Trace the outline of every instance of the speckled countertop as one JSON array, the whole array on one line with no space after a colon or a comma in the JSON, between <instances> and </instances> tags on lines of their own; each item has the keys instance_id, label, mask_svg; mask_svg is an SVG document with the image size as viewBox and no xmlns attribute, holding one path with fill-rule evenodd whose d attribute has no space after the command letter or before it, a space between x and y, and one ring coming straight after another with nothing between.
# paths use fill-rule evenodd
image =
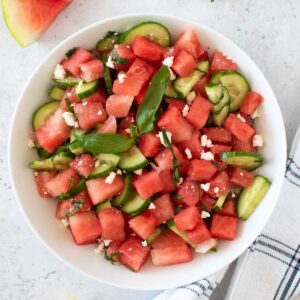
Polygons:
<instances>
[{"instance_id":1,"label":"speckled countertop","mask_svg":"<svg viewBox=\"0 0 300 300\"><path fill-rule=\"evenodd\" d=\"M7 161L7 138L12 114L19 94L26 80L43 57L62 40L83 27L101 19L121 14L137 12L148 13L163 13L172 14L203 23L221 32L238 44L251 56L265 74L272 86L279 101L285 122L289 147L299 122L300 104L299 98L300 60L299 44L300 40L300 2L289 0L263 1L256 0L215 0L214 5L208 0L123 0L74 0L70 7L60 15L56 21L37 43L26 49L21 49L8 34L2 19L0 23L0 72L1 76L0 89L1 98L0 103L0 192L1 196L0 221L0 299L25 300L29 299L56 300L69 300L73 298L83 300L151 299L158 292L145 292L124 290L103 285L86 278L64 265L47 250L32 233L19 210L8 178ZM213 299L223 299L230 273L216 292Z\"/></svg>"}]
</instances>

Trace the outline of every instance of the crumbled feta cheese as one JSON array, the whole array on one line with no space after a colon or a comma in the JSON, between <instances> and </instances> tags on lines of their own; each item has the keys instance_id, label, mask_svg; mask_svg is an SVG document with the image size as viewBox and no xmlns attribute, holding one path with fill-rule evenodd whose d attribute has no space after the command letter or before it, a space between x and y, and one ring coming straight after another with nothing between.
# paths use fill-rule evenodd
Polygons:
<instances>
[{"instance_id":1,"label":"crumbled feta cheese","mask_svg":"<svg viewBox=\"0 0 300 300\"><path fill-rule=\"evenodd\" d=\"M156 135L160 140L161 144L165 146L166 147L168 146L164 143L163 132L159 131L160 132ZM169 141L172 142L172 134L170 132L166 131L166 135L167 135Z\"/></svg>"},{"instance_id":2,"label":"crumbled feta cheese","mask_svg":"<svg viewBox=\"0 0 300 300\"><path fill-rule=\"evenodd\" d=\"M85 101L81 103L83 104L81 105L85 106L89 103L86 101Z\"/></svg>"},{"instance_id":3,"label":"crumbled feta cheese","mask_svg":"<svg viewBox=\"0 0 300 300\"><path fill-rule=\"evenodd\" d=\"M214 156L212 152L208 151L209 152L203 152L202 150L201 155L201 159L206 160L213 160L214 158Z\"/></svg>"},{"instance_id":4,"label":"crumbled feta cheese","mask_svg":"<svg viewBox=\"0 0 300 300\"><path fill-rule=\"evenodd\" d=\"M139 169L133 172L137 175L141 175L142 173L142 169Z\"/></svg>"},{"instance_id":5,"label":"crumbled feta cheese","mask_svg":"<svg viewBox=\"0 0 300 300\"><path fill-rule=\"evenodd\" d=\"M101 240L101 244L100 242L99 244L94 250L96 254L101 254L103 252L104 248L104 244Z\"/></svg>"},{"instance_id":6,"label":"crumbled feta cheese","mask_svg":"<svg viewBox=\"0 0 300 300\"><path fill-rule=\"evenodd\" d=\"M175 74L172 70L172 69L169 68L170 74L170 80L173 81L176 79L176 75Z\"/></svg>"},{"instance_id":7,"label":"crumbled feta cheese","mask_svg":"<svg viewBox=\"0 0 300 300\"><path fill-rule=\"evenodd\" d=\"M183 178L181 177L180 176L179 181L177 184L178 188L181 184L182 186L183 180Z\"/></svg>"},{"instance_id":8,"label":"crumbled feta cheese","mask_svg":"<svg viewBox=\"0 0 300 300\"><path fill-rule=\"evenodd\" d=\"M258 134L257 134L253 136L253 146L256 147L262 147L264 143L262 135Z\"/></svg>"},{"instance_id":9,"label":"crumbled feta cheese","mask_svg":"<svg viewBox=\"0 0 300 300\"><path fill-rule=\"evenodd\" d=\"M114 67L114 61L113 61L111 56L108 56L106 64L107 67L114 69L115 65Z\"/></svg>"},{"instance_id":10,"label":"crumbled feta cheese","mask_svg":"<svg viewBox=\"0 0 300 300\"><path fill-rule=\"evenodd\" d=\"M186 117L189 111L189 106L186 104L183 109L182 112L183 117Z\"/></svg>"},{"instance_id":11,"label":"crumbled feta cheese","mask_svg":"<svg viewBox=\"0 0 300 300\"><path fill-rule=\"evenodd\" d=\"M126 77L127 77L125 73L119 73L118 75L118 79L120 83L123 83L124 82Z\"/></svg>"},{"instance_id":12,"label":"crumbled feta cheese","mask_svg":"<svg viewBox=\"0 0 300 300\"><path fill-rule=\"evenodd\" d=\"M201 213L201 217L202 219L209 218L210 217L210 213L206 211L202 211Z\"/></svg>"},{"instance_id":13,"label":"crumbled feta cheese","mask_svg":"<svg viewBox=\"0 0 300 300\"><path fill-rule=\"evenodd\" d=\"M106 177L105 182L107 184L112 184L116 176L116 173L114 172L110 172L108 176Z\"/></svg>"},{"instance_id":14,"label":"crumbled feta cheese","mask_svg":"<svg viewBox=\"0 0 300 300\"><path fill-rule=\"evenodd\" d=\"M70 226L69 225L69 222L67 218L62 218L64 219L61 219L62 224L66 227Z\"/></svg>"},{"instance_id":15,"label":"crumbled feta cheese","mask_svg":"<svg viewBox=\"0 0 300 300\"><path fill-rule=\"evenodd\" d=\"M119 168L116 172L117 175L122 175L122 172Z\"/></svg>"},{"instance_id":16,"label":"crumbled feta cheese","mask_svg":"<svg viewBox=\"0 0 300 300\"><path fill-rule=\"evenodd\" d=\"M129 128L127 128L123 130L129 134L131 133L129 132L131 132Z\"/></svg>"},{"instance_id":17,"label":"crumbled feta cheese","mask_svg":"<svg viewBox=\"0 0 300 300\"><path fill-rule=\"evenodd\" d=\"M170 56L166 58L165 58L162 63L164 65L168 67L168 68L172 67L174 58L174 56Z\"/></svg>"},{"instance_id":18,"label":"crumbled feta cheese","mask_svg":"<svg viewBox=\"0 0 300 300\"><path fill-rule=\"evenodd\" d=\"M196 94L195 91L191 91L187 96L186 98L188 106L189 105L191 105L195 99L196 98Z\"/></svg>"},{"instance_id":19,"label":"crumbled feta cheese","mask_svg":"<svg viewBox=\"0 0 300 300\"><path fill-rule=\"evenodd\" d=\"M35 175L33 176L38 176L38 172L35 171L33 174Z\"/></svg>"},{"instance_id":20,"label":"crumbled feta cheese","mask_svg":"<svg viewBox=\"0 0 300 300\"><path fill-rule=\"evenodd\" d=\"M58 64L57 64L53 72L53 75L54 79L62 80L64 79L66 75L66 71L62 65Z\"/></svg>"},{"instance_id":21,"label":"crumbled feta cheese","mask_svg":"<svg viewBox=\"0 0 300 300\"><path fill-rule=\"evenodd\" d=\"M100 109L97 113L97 115L102 115L102 111Z\"/></svg>"},{"instance_id":22,"label":"crumbled feta cheese","mask_svg":"<svg viewBox=\"0 0 300 300\"><path fill-rule=\"evenodd\" d=\"M232 192L232 196L231 194L232 198L234 198L236 197L236 194Z\"/></svg>"},{"instance_id":23,"label":"crumbled feta cheese","mask_svg":"<svg viewBox=\"0 0 300 300\"><path fill-rule=\"evenodd\" d=\"M252 115L252 117L251 115L252 119L254 119L260 117L260 115L258 109L256 109Z\"/></svg>"},{"instance_id":24,"label":"crumbled feta cheese","mask_svg":"<svg viewBox=\"0 0 300 300\"><path fill-rule=\"evenodd\" d=\"M156 207L153 202L151 202L148 208L149 209L156 209Z\"/></svg>"},{"instance_id":25,"label":"crumbled feta cheese","mask_svg":"<svg viewBox=\"0 0 300 300\"><path fill-rule=\"evenodd\" d=\"M95 162L95 168L99 167L100 163L99 159L98 161L97 159Z\"/></svg>"},{"instance_id":26,"label":"crumbled feta cheese","mask_svg":"<svg viewBox=\"0 0 300 300\"><path fill-rule=\"evenodd\" d=\"M214 193L218 193L220 189L217 187L214 188Z\"/></svg>"},{"instance_id":27,"label":"crumbled feta cheese","mask_svg":"<svg viewBox=\"0 0 300 300\"><path fill-rule=\"evenodd\" d=\"M146 240L145 240L141 242L142 246L147 247L148 244Z\"/></svg>"},{"instance_id":28,"label":"crumbled feta cheese","mask_svg":"<svg viewBox=\"0 0 300 300\"><path fill-rule=\"evenodd\" d=\"M105 247L109 246L112 241L113 240L102 240Z\"/></svg>"},{"instance_id":29,"label":"crumbled feta cheese","mask_svg":"<svg viewBox=\"0 0 300 300\"><path fill-rule=\"evenodd\" d=\"M68 126L78 128L79 126L78 122L77 122L74 114L70 112L64 112L63 115L62 115L65 121L65 122Z\"/></svg>"},{"instance_id":30,"label":"crumbled feta cheese","mask_svg":"<svg viewBox=\"0 0 300 300\"><path fill-rule=\"evenodd\" d=\"M237 118L241 120L242 122L246 123L246 120L239 114L237 114Z\"/></svg>"},{"instance_id":31,"label":"crumbled feta cheese","mask_svg":"<svg viewBox=\"0 0 300 300\"><path fill-rule=\"evenodd\" d=\"M202 242L196 246L195 251L197 253L203 254L208 252L210 250L217 245L217 239L215 239L211 238L211 239L206 240Z\"/></svg>"},{"instance_id":32,"label":"crumbled feta cheese","mask_svg":"<svg viewBox=\"0 0 300 300\"><path fill-rule=\"evenodd\" d=\"M200 186L205 192L209 192L208 191L210 188L210 183L206 183L204 184L200 184Z\"/></svg>"},{"instance_id":33,"label":"crumbled feta cheese","mask_svg":"<svg viewBox=\"0 0 300 300\"><path fill-rule=\"evenodd\" d=\"M159 173L161 172L161 170L157 165L152 162L150 162L150 166Z\"/></svg>"},{"instance_id":34,"label":"crumbled feta cheese","mask_svg":"<svg viewBox=\"0 0 300 300\"><path fill-rule=\"evenodd\" d=\"M83 164L83 160L82 159L78 162L78 166L81 166Z\"/></svg>"},{"instance_id":35,"label":"crumbled feta cheese","mask_svg":"<svg viewBox=\"0 0 300 300\"><path fill-rule=\"evenodd\" d=\"M213 142L209 139L208 139L207 135L202 135L201 138L201 145L202 147L206 147L209 148L213 146L212 143Z\"/></svg>"},{"instance_id":36,"label":"crumbled feta cheese","mask_svg":"<svg viewBox=\"0 0 300 300\"><path fill-rule=\"evenodd\" d=\"M189 148L185 148L185 153L188 159L192 159L192 154L190 149Z\"/></svg>"},{"instance_id":37,"label":"crumbled feta cheese","mask_svg":"<svg viewBox=\"0 0 300 300\"><path fill-rule=\"evenodd\" d=\"M130 247L128 250L128 251L132 251L133 248Z\"/></svg>"},{"instance_id":38,"label":"crumbled feta cheese","mask_svg":"<svg viewBox=\"0 0 300 300\"><path fill-rule=\"evenodd\" d=\"M34 141L31 139L30 138L27 142L27 146L30 148L34 148L35 146Z\"/></svg>"}]
</instances>

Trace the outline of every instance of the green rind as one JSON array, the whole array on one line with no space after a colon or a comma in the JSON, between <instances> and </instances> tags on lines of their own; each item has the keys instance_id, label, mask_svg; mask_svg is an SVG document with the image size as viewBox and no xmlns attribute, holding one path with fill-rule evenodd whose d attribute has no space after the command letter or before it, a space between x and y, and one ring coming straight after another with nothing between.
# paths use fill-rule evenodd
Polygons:
<instances>
[{"instance_id":1,"label":"green rind","mask_svg":"<svg viewBox=\"0 0 300 300\"><path fill-rule=\"evenodd\" d=\"M127 174L124 180L124 187L122 191L112 202L113 206L120 207L124 206L130 199L132 194L132 176L129 172L129 174Z\"/></svg>"},{"instance_id":2,"label":"green rind","mask_svg":"<svg viewBox=\"0 0 300 300\"><path fill-rule=\"evenodd\" d=\"M220 159L230 165L237 166L242 168L246 170L252 170L257 168L262 165L263 159L263 158L261 154L256 152L248 152L237 151L233 152L224 152L220 153Z\"/></svg>"}]
</instances>

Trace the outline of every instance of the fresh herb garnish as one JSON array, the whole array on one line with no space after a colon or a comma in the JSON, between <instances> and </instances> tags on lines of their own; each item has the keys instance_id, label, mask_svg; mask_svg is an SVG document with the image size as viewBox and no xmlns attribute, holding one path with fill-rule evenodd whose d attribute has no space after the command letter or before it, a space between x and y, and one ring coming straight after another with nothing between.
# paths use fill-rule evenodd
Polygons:
<instances>
[{"instance_id":1,"label":"fresh herb garnish","mask_svg":"<svg viewBox=\"0 0 300 300\"><path fill-rule=\"evenodd\" d=\"M116 51L113 50L111 56L112 61L116 64L120 65L125 64L129 61L128 60L127 58L123 58L119 56L116 52Z\"/></svg>"},{"instance_id":2,"label":"fresh herb garnish","mask_svg":"<svg viewBox=\"0 0 300 300\"><path fill-rule=\"evenodd\" d=\"M58 196L57 195L57 199L62 200L64 200L72 197L80 192L82 192L86 187L86 183L85 179L81 179L77 185L75 187L71 186L70 187L68 191L67 192L62 194ZM70 186L72 178L75 179L72 177L70 180Z\"/></svg>"},{"instance_id":3,"label":"fresh herb garnish","mask_svg":"<svg viewBox=\"0 0 300 300\"><path fill-rule=\"evenodd\" d=\"M130 136L132 139L136 139L138 136L138 130L136 126L135 125L131 125L129 129L130 129Z\"/></svg>"},{"instance_id":4,"label":"fresh herb garnish","mask_svg":"<svg viewBox=\"0 0 300 300\"><path fill-rule=\"evenodd\" d=\"M167 66L162 66L153 78L150 84L146 94L142 103L139 107L137 111L136 122L140 134L151 132L154 128L154 124L157 111L161 103L164 93L165 89L170 78L170 72Z\"/></svg>"},{"instance_id":5,"label":"fresh herb garnish","mask_svg":"<svg viewBox=\"0 0 300 300\"><path fill-rule=\"evenodd\" d=\"M82 135L75 133L74 134L76 138L86 151L88 151L94 154L107 153L111 154L120 153L127 151L134 144L134 140L126 136L118 134L106 133L101 134L97 133L85 135Z\"/></svg>"},{"instance_id":6,"label":"fresh herb garnish","mask_svg":"<svg viewBox=\"0 0 300 300\"><path fill-rule=\"evenodd\" d=\"M179 167L178 162L176 157L171 143L167 135L165 130L162 131L162 132L164 143L166 146L170 151L172 155L172 158L174 167L173 174L173 181L175 182L179 182L180 178Z\"/></svg>"},{"instance_id":7,"label":"fresh herb garnish","mask_svg":"<svg viewBox=\"0 0 300 300\"><path fill-rule=\"evenodd\" d=\"M68 111L72 113L76 116L74 110L68 97L66 97L65 100L68 110Z\"/></svg>"},{"instance_id":8,"label":"fresh herb garnish","mask_svg":"<svg viewBox=\"0 0 300 300\"><path fill-rule=\"evenodd\" d=\"M104 258L112 264L116 263L116 260L113 258L115 257L123 255L121 252L113 252L110 256L108 255L107 254L105 250Z\"/></svg>"},{"instance_id":9,"label":"fresh herb garnish","mask_svg":"<svg viewBox=\"0 0 300 300\"><path fill-rule=\"evenodd\" d=\"M70 58L76 50L78 48L75 47L70 49L64 54L68 57L69 58Z\"/></svg>"}]
</instances>

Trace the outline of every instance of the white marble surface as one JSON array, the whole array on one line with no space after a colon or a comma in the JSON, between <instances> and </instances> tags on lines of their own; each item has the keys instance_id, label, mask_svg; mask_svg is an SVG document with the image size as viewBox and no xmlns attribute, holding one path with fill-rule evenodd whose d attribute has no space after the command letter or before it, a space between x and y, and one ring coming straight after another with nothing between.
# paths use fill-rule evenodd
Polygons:
<instances>
[{"instance_id":1,"label":"white marble surface","mask_svg":"<svg viewBox=\"0 0 300 300\"><path fill-rule=\"evenodd\" d=\"M289 0L263 1L245 0L215 0L214 5L208 0L118 0L74 0L73 4L61 14L52 26L37 43L26 49L21 49L10 37L2 19L0 23L0 72L1 76L0 89L1 100L0 105L0 192L1 196L0 221L0 300L19 299L68 300L72 298L87 300L151 299L157 292L140 292L124 290L102 285L86 278L65 266L44 248L33 234L20 213L13 195L8 177L7 164L7 137L12 114L19 94L26 80L41 59L62 40L83 27L103 18L133 12L162 13L173 14L206 24L226 35L243 48L256 62L268 78L280 102L286 126L289 147L299 121L300 105L299 97L300 59L299 43L300 37L300 2ZM228 276L213 298L222 300L230 276Z\"/></svg>"}]
</instances>

